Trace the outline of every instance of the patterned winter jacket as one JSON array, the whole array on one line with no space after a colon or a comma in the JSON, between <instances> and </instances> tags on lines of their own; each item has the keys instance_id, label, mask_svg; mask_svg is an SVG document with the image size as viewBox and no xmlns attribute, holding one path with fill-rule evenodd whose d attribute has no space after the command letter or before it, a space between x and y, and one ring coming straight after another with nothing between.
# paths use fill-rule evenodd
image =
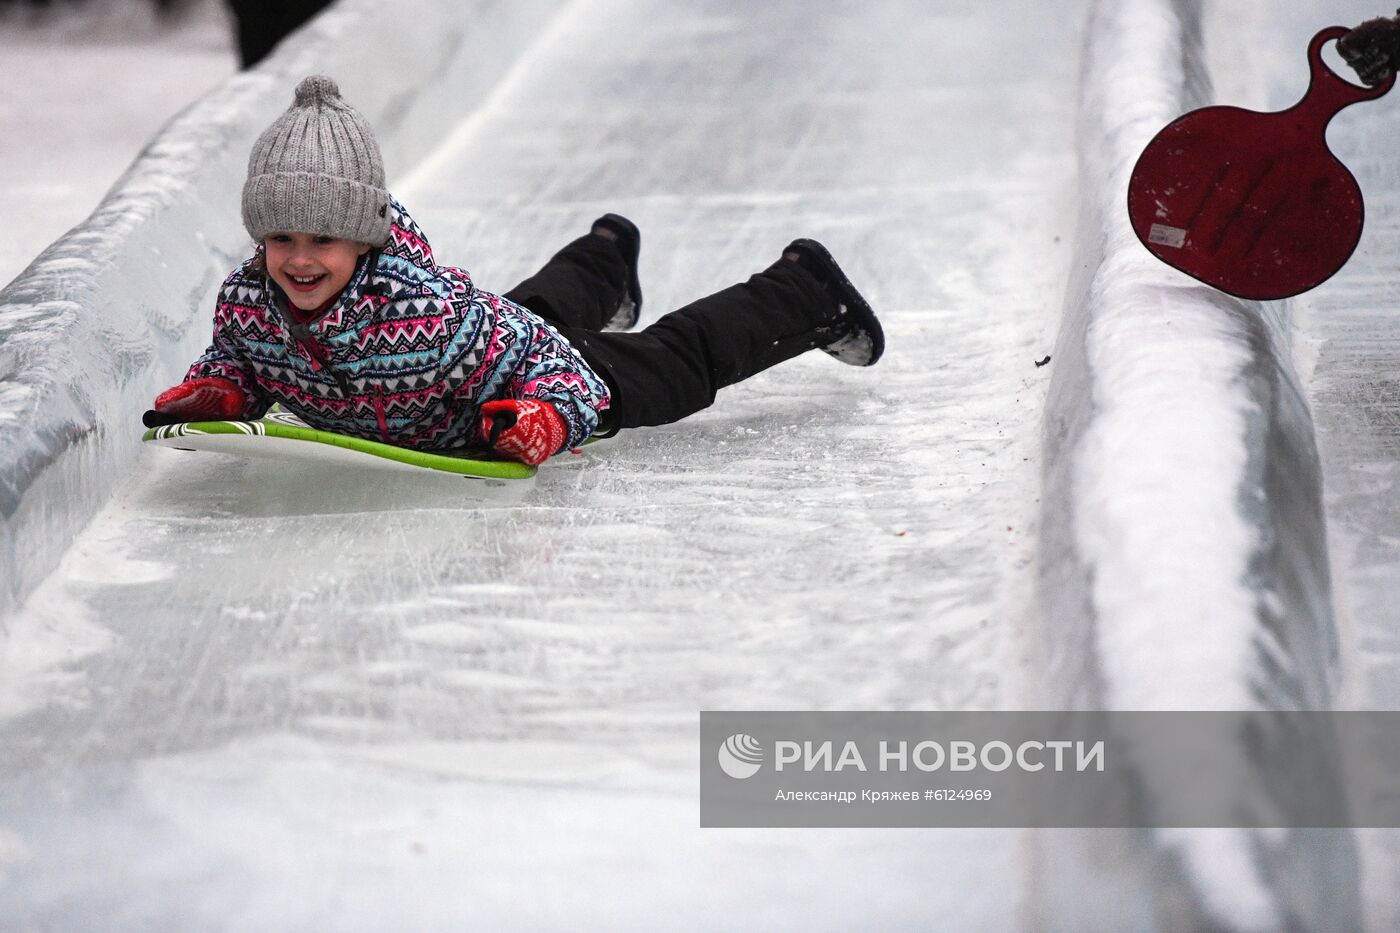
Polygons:
<instances>
[{"instance_id":1,"label":"patterned winter jacket","mask_svg":"<svg viewBox=\"0 0 1400 933\"><path fill-rule=\"evenodd\" d=\"M505 299L478 289L465 270L436 265L427 240L399 202L392 200L391 240L382 250L371 250L360 262L348 285L326 313L303 327L286 310L285 298L263 269L261 248L226 279L217 300L212 346L189 370L185 379L215 376L235 381L251 399L242 416L257 419L276 401L314 427L423 450L479 446L479 405L502 397L550 401L567 423L569 447L582 443L595 429L610 400L607 386L562 336L537 315Z\"/></svg>"}]
</instances>

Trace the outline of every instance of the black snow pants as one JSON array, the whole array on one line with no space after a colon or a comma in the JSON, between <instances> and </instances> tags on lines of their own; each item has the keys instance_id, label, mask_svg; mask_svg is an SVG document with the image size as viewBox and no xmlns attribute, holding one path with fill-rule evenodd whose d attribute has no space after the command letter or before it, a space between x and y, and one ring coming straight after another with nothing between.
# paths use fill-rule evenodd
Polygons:
<instances>
[{"instance_id":1,"label":"black snow pants","mask_svg":"<svg viewBox=\"0 0 1400 933\"><path fill-rule=\"evenodd\" d=\"M599 433L674 422L713 404L717 391L836 338L838 307L813 276L795 262L782 260L751 278L671 312L639 332L600 332L624 296L628 274L625 260L614 242L590 233L565 246L535 274L502 296L539 314L557 328L608 385L612 394L611 408L604 414Z\"/></svg>"}]
</instances>

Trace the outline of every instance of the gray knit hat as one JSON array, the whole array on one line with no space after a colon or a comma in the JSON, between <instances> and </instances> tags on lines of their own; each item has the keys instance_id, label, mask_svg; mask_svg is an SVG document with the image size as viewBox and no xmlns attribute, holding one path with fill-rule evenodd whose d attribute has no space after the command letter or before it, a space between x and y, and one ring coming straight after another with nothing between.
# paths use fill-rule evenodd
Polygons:
<instances>
[{"instance_id":1,"label":"gray knit hat","mask_svg":"<svg viewBox=\"0 0 1400 933\"><path fill-rule=\"evenodd\" d=\"M383 161L372 129L361 114L342 100L336 82L325 76L309 76L297 85L293 105L262 133L252 148L242 199L243 220L250 235L258 241L273 232L304 232L382 246L389 241L390 222Z\"/></svg>"}]
</instances>

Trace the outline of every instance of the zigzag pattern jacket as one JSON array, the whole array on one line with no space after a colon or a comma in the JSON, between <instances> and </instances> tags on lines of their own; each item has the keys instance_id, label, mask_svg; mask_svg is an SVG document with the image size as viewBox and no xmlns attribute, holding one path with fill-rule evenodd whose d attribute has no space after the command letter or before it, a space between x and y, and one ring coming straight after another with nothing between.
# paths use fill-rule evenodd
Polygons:
<instances>
[{"instance_id":1,"label":"zigzag pattern jacket","mask_svg":"<svg viewBox=\"0 0 1400 933\"><path fill-rule=\"evenodd\" d=\"M322 316L303 326L286 310L286 298L263 270L262 247L227 278L217 299L212 346L190 368L185 379L216 376L236 382L250 398L242 418L260 418L274 401L316 428L418 449L479 448L479 405L498 398L538 399L552 403L568 425L567 447L578 445L590 436L611 399L606 384L556 330L532 312L475 286L465 270L437 265L427 240L401 205L393 199L390 244L366 254L340 296Z\"/></svg>"}]
</instances>

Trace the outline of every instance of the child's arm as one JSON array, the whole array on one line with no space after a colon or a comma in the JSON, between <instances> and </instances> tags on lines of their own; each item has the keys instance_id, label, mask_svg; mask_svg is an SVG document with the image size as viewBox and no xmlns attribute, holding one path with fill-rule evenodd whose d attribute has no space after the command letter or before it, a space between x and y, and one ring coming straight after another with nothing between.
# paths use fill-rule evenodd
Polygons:
<instances>
[{"instance_id":1,"label":"child's arm","mask_svg":"<svg viewBox=\"0 0 1400 933\"><path fill-rule=\"evenodd\" d=\"M181 385L188 386L194 383L220 384L223 389L223 410L234 412L224 417L251 420L261 417L270 405L270 401L260 388L250 369L242 362L223 336L216 321L214 341L205 353L190 366ZM235 398L239 402L235 411L233 407Z\"/></svg>"},{"instance_id":2,"label":"child's arm","mask_svg":"<svg viewBox=\"0 0 1400 933\"><path fill-rule=\"evenodd\" d=\"M192 364L181 383L160 394L153 404L154 410L184 419L252 420L261 417L270 405L270 401L259 386L251 370L226 332L227 321L232 303L231 284L240 273L237 269L225 283L220 293L214 320L212 343L203 355Z\"/></svg>"},{"instance_id":3,"label":"child's arm","mask_svg":"<svg viewBox=\"0 0 1400 933\"><path fill-rule=\"evenodd\" d=\"M249 374L225 352L219 349L217 342L192 365L182 382L158 395L152 405L154 410L182 420L254 420L262 416L270 405Z\"/></svg>"},{"instance_id":4,"label":"child's arm","mask_svg":"<svg viewBox=\"0 0 1400 933\"><path fill-rule=\"evenodd\" d=\"M481 407L483 437L496 452L511 459L536 467L563 448L567 430L564 420L550 403L533 400L504 399L486 403Z\"/></svg>"},{"instance_id":5,"label":"child's arm","mask_svg":"<svg viewBox=\"0 0 1400 933\"><path fill-rule=\"evenodd\" d=\"M553 330L541 326L536 329L525 359L515 374L504 386L500 396L507 399L532 400L548 404L564 423L564 439L549 455L565 448L580 445L597 429L601 412L609 406L608 388L585 366L581 367L579 357Z\"/></svg>"}]
</instances>

